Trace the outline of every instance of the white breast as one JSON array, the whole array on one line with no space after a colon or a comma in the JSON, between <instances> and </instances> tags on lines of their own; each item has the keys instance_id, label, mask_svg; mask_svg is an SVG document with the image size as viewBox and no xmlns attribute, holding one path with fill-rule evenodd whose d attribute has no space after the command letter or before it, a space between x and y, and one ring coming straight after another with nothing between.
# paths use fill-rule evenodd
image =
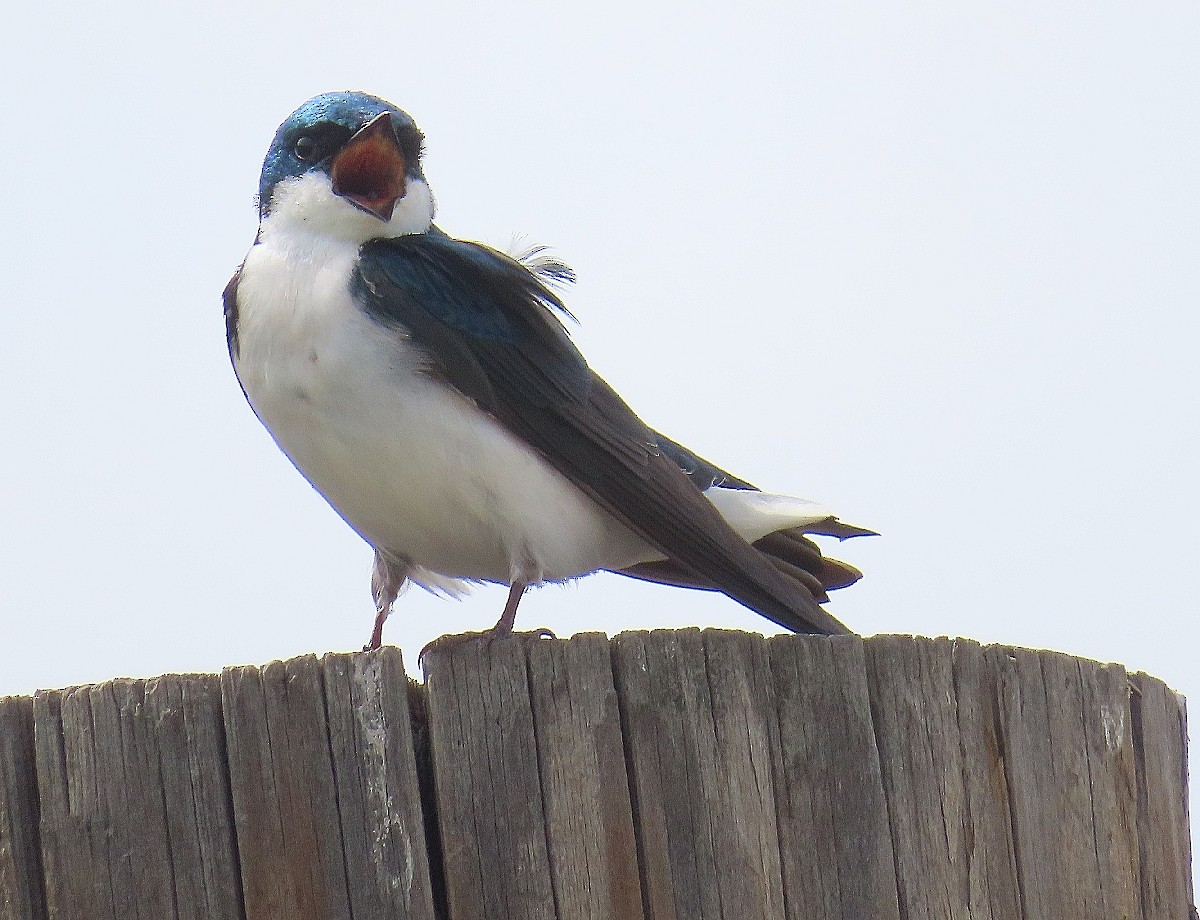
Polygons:
<instances>
[{"instance_id":1,"label":"white breast","mask_svg":"<svg viewBox=\"0 0 1200 920\"><path fill-rule=\"evenodd\" d=\"M652 550L467 399L425 375L423 354L416 345L368 317L352 301L348 285L358 246L292 233L268 237L251 248L238 287L238 353L234 365L253 408L287 456L348 523L373 546L407 558L420 567L451 577L508 582L511 578L561 580L603 568L619 568L657 557Z\"/></svg>"}]
</instances>

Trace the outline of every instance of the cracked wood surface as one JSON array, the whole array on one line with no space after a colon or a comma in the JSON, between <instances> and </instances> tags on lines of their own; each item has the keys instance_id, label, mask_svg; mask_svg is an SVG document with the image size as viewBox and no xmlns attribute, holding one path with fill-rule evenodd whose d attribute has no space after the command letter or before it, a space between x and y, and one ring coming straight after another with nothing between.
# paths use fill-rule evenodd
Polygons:
<instances>
[{"instance_id":1,"label":"cracked wood surface","mask_svg":"<svg viewBox=\"0 0 1200 920\"><path fill-rule=\"evenodd\" d=\"M213 674L125 680L0 700L0 920L202 920L384 920L550 920L757 920L925 920L1188 920L1192 898L1186 787L1186 721L1183 700L1155 678L1064 655L943 639L762 636L693 629L452 645L430 651L426 686L409 684L398 650L307 657Z\"/></svg>"}]
</instances>

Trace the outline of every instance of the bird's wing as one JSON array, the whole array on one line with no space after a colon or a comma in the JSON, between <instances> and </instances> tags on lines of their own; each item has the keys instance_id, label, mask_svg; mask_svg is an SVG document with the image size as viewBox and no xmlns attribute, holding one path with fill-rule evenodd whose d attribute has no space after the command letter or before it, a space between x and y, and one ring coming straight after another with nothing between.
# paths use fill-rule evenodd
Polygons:
<instances>
[{"instance_id":1,"label":"bird's wing","mask_svg":"<svg viewBox=\"0 0 1200 920\"><path fill-rule=\"evenodd\" d=\"M558 297L522 264L484 246L455 240L437 231L426 234L370 241L362 247L353 284L356 298L377 321L396 326L426 351L436 366L432 370L469 398L676 565L786 628L801 632L844 633L847 629L819 606L802 582L786 575L735 533L660 444L657 437L601 378L592 373L555 313L566 312Z\"/></svg>"}]
</instances>

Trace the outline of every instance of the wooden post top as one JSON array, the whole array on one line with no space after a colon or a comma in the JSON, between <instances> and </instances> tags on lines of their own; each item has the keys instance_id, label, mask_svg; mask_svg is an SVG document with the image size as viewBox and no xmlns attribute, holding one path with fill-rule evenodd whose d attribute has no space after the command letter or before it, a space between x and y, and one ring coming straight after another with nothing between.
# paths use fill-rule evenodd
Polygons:
<instances>
[{"instance_id":1,"label":"wooden post top","mask_svg":"<svg viewBox=\"0 0 1200 920\"><path fill-rule=\"evenodd\" d=\"M1000 918L1188 920L1191 910L1184 700L1153 677L1066 655L946 639L778 636L687 629L539 640L518 637L433 650L423 685L406 678L399 649L305 657L211 674L109 682L0 700L0 919L312 920L601 918L605 920Z\"/></svg>"}]
</instances>

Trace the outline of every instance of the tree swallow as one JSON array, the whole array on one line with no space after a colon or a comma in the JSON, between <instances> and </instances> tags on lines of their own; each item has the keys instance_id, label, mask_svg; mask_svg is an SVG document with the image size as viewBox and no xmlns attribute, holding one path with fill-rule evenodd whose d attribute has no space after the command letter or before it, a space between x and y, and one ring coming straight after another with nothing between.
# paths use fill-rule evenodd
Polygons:
<instances>
[{"instance_id":1,"label":"tree swallow","mask_svg":"<svg viewBox=\"0 0 1200 920\"><path fill-rule=\"evenodd\" d=\"M315 96L282 122L266 155L258 192L260 224L254 244L223 294L228 343L236 375L254 412L295 467L376 552L371 581L377 615L368 648L379 647L384 621L405 582L456 595L473 581L509 584L509 598L491 636L511 632L519 599L528 586L563 581L602 570L675 585L719 591L792 631L829 634L848 630L820 606L828 590L852 584L861 574L849 565L824 557L808 533L844 538L872 533L843 523L815 502L761 492L648 427L588 365L564 329L565 308L553 283L573 278L568 268L537 253L521 259L444 234L433 222L434 200L421 168L423 136L409 115L381 99L355 91Z\"/></svg>"}]
</instances>

